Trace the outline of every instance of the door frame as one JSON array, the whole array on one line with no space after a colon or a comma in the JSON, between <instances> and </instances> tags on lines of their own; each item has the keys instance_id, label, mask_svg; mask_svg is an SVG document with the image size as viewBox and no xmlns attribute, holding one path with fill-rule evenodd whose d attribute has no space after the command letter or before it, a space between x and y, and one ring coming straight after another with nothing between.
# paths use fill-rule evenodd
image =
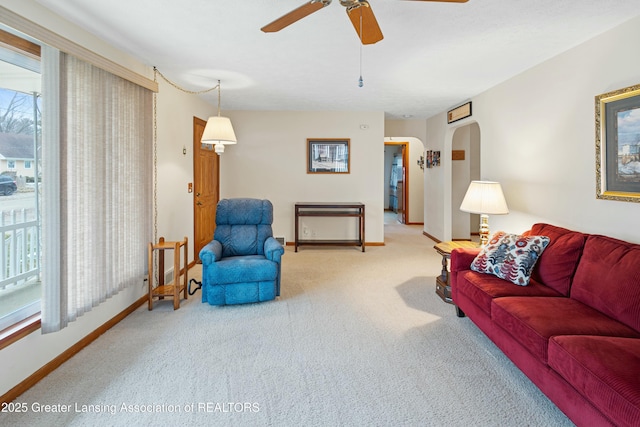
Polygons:
<instances>
[{"instance_id":1,"label":"door frame","mask_svg":"<svg viewBox=\"0 0 640 427\"><path fill-rule=\"evenodd\" d=\"M403 224L410 224L409 217L409 200L408 196L409 192L409 146L410 146L408 141L385 141L384 144L386 146L402 146L403 174L403 187L402 196L403 204L404 220Z\"/></svg>"},{"instance_id":2,"label":"door frame","mask_svg":"<svg viewBox=\"0 0 640 427\"><path fill-rule=\"evenodd\" d=\"M196 172L199 167L197 163L200 158L199 152L202 148L201 135L196 133L197 125L201 125L203 129L206 125L207 121L194 116L193 119L193 187L194 191L200 187L197 182L198 176ZM199 252L197 246L198 238L197 234L198 224L198 215L195 213L197 208L196 203L198 202L197 197L193 196L193 208L194 258L194 263L200 263ZM220 167L219 155L216 154L217 163L215 169L214 179L216 180L217 192L217 200L215 201L216 205L220 198ZM214 209L211 214L215 216L215 204Z\"/></svg>"}]
</instances>

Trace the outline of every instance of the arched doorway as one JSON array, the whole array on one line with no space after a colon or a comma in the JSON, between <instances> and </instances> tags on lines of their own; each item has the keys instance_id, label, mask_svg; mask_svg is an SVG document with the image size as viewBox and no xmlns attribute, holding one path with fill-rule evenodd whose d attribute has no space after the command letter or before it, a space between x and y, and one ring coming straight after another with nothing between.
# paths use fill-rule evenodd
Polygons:
<instances>
[{"instance_id":1,"label":"arched doorway","mask_svg":"<svg viewBox=\"0 0 640 427\"><path fill-rule=\"evenodd\" d=\"M403 213L405 219L401 222L407 225L418 225L423 224L424 212L424 179L423 170L420 164L420 159L424 154L424 144L420 139L413 137L385 137L384 142L385 153L396 153L401 153L404 170L403 182L401 192L403 198L400 202L400 206L404 206ZM390 166L385 163L384 186L386 187L385 192L389 191L390 179ZM389 207L387 194L385 194L384 210L388 211ZM392 160L393 154L388 158Z\"/></svg>"},{"instance_id":2,"label":"arched doorway","mask_svg":"<svg viewBox=\"0 0 640 427\"><path fill-rule=\"evenodd\" d=\"M451 141L451 161L450 174L451 180L450 219L451 231L450 235L452 240L466 240L478 234L479 216L460 211L460 206L470 182L481 179L480 161L481 157L481 146L480 129L477 123L473 122L464 126L459 127L454 130Z\"/></svg>"},{"instance_id":3,"label":"arched doorway","mask_svg":"<svg viewBox=\"0 0 640 427\"><path fill-rule=\"evenodd\" d=\"M397 216L396 218L399 223L403 224L407 222L408 189L408 184L406 171L408 167L408 142L385 142L385 201L384 205L387 212L391 212Z\"/></svg>"}]
</instances>

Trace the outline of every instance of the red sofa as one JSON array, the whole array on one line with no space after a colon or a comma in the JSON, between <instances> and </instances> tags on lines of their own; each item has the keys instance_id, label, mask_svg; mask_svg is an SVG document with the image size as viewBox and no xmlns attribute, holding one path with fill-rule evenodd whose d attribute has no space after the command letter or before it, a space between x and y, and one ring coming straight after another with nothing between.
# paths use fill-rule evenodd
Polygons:
<instances>
[{"instance_id":1,"label":"red sofa","mask_svg":"<svg viewBox=\"0 0 640 427\"><path fill-rule=\"evenodd\" d=\"M586 234L546 224L536 224L524 235L549 236L550 242L536 263L528 286L519 286L490 274L473 271L469 268L480 249L455 249L451 255L451 287L452 297L459 317L468 316L529 378L550 399L578 426L640 426L640 246L604 236Z\"/></svg>"}]
</instances>

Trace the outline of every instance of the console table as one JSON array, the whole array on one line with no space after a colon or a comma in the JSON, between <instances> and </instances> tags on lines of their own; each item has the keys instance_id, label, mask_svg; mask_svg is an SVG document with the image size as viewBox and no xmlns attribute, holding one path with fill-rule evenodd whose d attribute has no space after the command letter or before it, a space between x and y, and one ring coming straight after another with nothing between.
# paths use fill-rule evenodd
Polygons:
<instances>
[{"instance_id":1,"label":"console table","mask_svg":"<svg viewBox=\"0 0 640 427\"><path fill-rule=\"evenodd\" d=\"M365 205L362 203L340 202L319 202L315 203L311 202L299 202L295 204L295 252L298 252L298 246L307 245L330 245L353 246L361 246L363 252L365 252ZM303 239L299 239L299 223L300 217L353 217L358 218L358 238L354 240L348 239L333 240Z\"/></svg>"}]
</instances>

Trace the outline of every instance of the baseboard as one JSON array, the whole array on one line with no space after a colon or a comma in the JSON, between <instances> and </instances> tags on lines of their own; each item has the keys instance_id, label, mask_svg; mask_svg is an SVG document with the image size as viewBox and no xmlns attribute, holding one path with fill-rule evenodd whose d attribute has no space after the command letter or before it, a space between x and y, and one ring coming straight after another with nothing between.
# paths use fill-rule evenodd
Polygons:
<instances>
[{"instance_id":1,"label":"baseboard","mask_svg":"<svg viewBox=\"0 0 640 427\"><path fill-rule=\"evenodd\" d=\"M437 238L424 231L423 230L423 235L424 235L437 243L442 243L440 242L442 241Z\"/></svg>"},{"instance_id":2,"label":"baseboard","mask_svg":"<svg viewBox=\"0 0 640 427\"><path fill-rule=\"evenodd\" d=\"M14 401L18 397L36 384L45 377L99 337L122 320L132 313L139 307L148 301L148 296L144 295L124 310L86 336L45 365L39 369L30 376L0 397L0 405Z\"/></svg>"},{"instance_id":3,"label":"baseboard","mask_svg":"<svg viewBox=\"0 0 640 427\"><path fill-rule=\"evenodd\" d=\"M365 247L368 246L385 246L385 243L383 242L365 242ZM286 246L294 246L295 244L295 242L288 242L287 241Z\"/></svg>"}]
</instances>

